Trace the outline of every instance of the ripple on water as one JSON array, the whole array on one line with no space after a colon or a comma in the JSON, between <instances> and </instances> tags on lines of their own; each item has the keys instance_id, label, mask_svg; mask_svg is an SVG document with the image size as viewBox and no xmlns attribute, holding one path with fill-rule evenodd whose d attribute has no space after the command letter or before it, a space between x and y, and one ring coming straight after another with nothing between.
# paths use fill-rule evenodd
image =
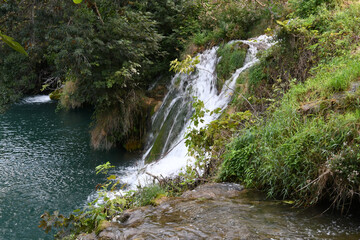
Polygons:
<instances>
[{"instance_id":1,"label":"ripple on water","mask_svg":"<svg viewBox=\"0 0 360 240\"><path fill-rule=\"evenodd\" d=\"M65 214L84 205L89 195L93 193L97 183L104 181L104 176L96 175L94 170L97 165L110 161L113 165L120 166L131 163L136 156L125 157L122 151L98 152L92 150L89 145L89 127L91 112L87 111L63 112L55 113L56 103L49 100L47 96L30 97L15 105L5 114L0 115L0 239L8 240L29 239L52 239L51 235L47 235L37 228L41 213L47 210L51 212L57 210Z\"/></svg>"}]
</instances>

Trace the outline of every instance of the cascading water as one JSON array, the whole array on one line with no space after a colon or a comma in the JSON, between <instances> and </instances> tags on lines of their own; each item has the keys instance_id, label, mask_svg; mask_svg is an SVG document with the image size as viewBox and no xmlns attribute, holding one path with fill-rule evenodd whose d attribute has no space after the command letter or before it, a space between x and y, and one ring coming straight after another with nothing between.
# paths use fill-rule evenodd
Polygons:
<instances>
[{"instance_id":1,"label":"cascading water","mask_svg":"<svg viewBox=\"0 0 360 240\"><path fill-rule=\"evenodd\" d=\"M272 38L265 35L260 36L260 37L246 41L241 40L239 41L250 46L243 67L239 68L225 84L221 92L217 92L216 83L217 78L216 71L216 66L220 59L217 56L217 46L199 55L200 63L196 66L197 70L191 75L179 74L175 75L169 88L169 92L165 97L162 105L156 114L152 117L152 128L153 130L148 139L148 149L136 167L120 170L119 173L121 180L127 183L130 188L135 188L136 185L146 185L152 178L145 173L147 172L155 175L170 176L176 174L191 160L187 155L187 148L183 139L187 129L192 127L189 120L193 112L191 104L193 97L196 97L204 102L206 109L213 110L218 108L225 109L230 101L233 90L235 88L236 80L241 73L258 62L256 55L258 51L266 49L273 45ZM204 121L200 127L205 125L216 119L218 116L213 115L204 117ZM148 158L158 161L149 164L145 164Z\"/></svg>"}]
</instances>

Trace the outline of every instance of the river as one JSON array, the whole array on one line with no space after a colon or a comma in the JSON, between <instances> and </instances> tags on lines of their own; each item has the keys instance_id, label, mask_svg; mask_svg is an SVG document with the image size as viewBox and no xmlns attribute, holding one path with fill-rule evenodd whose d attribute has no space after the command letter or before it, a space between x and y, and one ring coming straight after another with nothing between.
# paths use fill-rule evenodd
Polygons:
<instances>
[{"instance_id":1,"label":"river","mask_svg":"<svg viewBox=\"0 0 360 240\"><path fill-rule=\"evenodd\" d=\"M92 150L89 144L89 124L91 120L91 110L86 110L67 112L55 112L57 103L49 100L47 96L36 96L38 97L27 98L14 105L4 114L0 114L0 240L47 239L53 239L52 234L46 234L37 227L42 213L46 211L52 212L57 210L66 215L73 210L81 207L86 203L89 196L94 193L94 189L97 184L105 181L103 176L95 174L95 167L109 161L119 169L133 165L138 156L126 153L119 150L106 152Z\"/></svg>"}]
</instances>

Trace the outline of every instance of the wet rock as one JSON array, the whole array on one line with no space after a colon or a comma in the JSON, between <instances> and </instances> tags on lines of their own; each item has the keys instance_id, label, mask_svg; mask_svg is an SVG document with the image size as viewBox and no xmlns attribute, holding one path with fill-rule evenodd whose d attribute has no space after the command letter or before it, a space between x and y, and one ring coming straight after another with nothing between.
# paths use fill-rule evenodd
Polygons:
<instances>
[{"instance_id":1,"label":"wet rock","mask_svg":"<svg viewBox=\"0 0 360 240\"><path fill-rule=\"evenodd\" d=\"M242 186L236 184L214 183L200 186L194 190L184 193L181 197L164 199L158 206L143 207L126 211L98 235L97 239L106 240L139 239L322 239L331 237L333 239L359 239L360 235L356 223L352 230L343 226L332 218L318 217L323 213L323 209L305 214L303 209L297 210L279 201L270 201L260 192L244 190Z\"/></svg>"},{"instance_id":2,"label":"wet rock","mask_svg":"<svg viewBox=\"0 0 360 240\"><path fill-rule=\"evenodd\" d=\"M98 239L95 233L90 233L92 234L82 234L78 236L77 235L77 240L96 240Z\"/></svg>"},{"instance_id":3,"label":"wet rock","mask_svg":"<svg viewBox=\"0 0 360 240\"><path fill-rule=\"evenodd\" d=\"M182 197L185 198L203 198L207 199L224 198L229 198L238 196L243 189L244 191L244 187L240 185L232 183L211 183L213 184L208 184L199 186L199 187L192 191L188 191L183 194Z\"/></svg>"},{"instance_id":4,"label":"wet rock","mask_svg":"<svg viewBox=\"0 0 360 240\"><path fill-rule=\"evenodd\" d=\"M125 239L123 235L122 234L121 230L115 226L111 226L106 229L99 234L99 240L120 240Z\"/></svg>"},{"instance_id":5,"label":"wet rock","mask_svg":"<svg viewBox=\"0 0 360 240\"><path fill-rule=\"evenodd\" d=\"M126 213L121 214L123 215L115 216L112 220L113 222L117 222L122 223L126 222L130 217L130 214Z\"/></svg>"}]
</instances>

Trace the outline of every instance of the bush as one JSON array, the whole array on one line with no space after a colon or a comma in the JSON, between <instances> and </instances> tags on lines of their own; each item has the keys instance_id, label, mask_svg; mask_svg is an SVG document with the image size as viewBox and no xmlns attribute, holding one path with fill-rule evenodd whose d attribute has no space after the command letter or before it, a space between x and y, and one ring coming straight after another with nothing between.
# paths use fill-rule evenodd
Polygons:
<instances>
[{"instance_id":1,"label":"bush","mask_svg":"<svg viewBox=\"0 0 360 240\"><path fill-rule=\"evenodd\" d=\"M195 33L192 40L196 45L201 46L208 45L212 46L222 42L226 42L235 39L246 39L250 36L248 34L253 27L258 24L260 20L265 19L270 20L271 14L268 8L261 6L255 2L249 2L240 0L232 0L230 1L203 1L200 3L201 7L201 11L198 18L199 20L199 32ZM264 31L267 25L263 25ZM259 32L258 28L255 32Z\"/></svg>"},{"instance_id":2,"label":"bush","mask_svg":"<svg viewBox=\"0 0 360 240\"><path fill-rule=\"evenodd\" d=\"M132 203L136 206L144 206L148 205L153 204L153 200L160 196L166 196L167 194L166 190L158 185L149 185L151 186L147 186L140 189L138 191L134 196L134 203Z\"/></svg>"},{"instance_id":3,"label":"bush","mask_svg":"<svg viewBox=\"0 0 360 240\"><path fill-rule=\"evenodd\" d=\"M248 45L242 44L240 41L235 43L222 45L217 51L217 55L221 58L219 62L216 67L217 77L217 85L218 91L221 91L223 85L232 75L238 68L242 67L245 61Z\"/></svg>"}]
</instances>

